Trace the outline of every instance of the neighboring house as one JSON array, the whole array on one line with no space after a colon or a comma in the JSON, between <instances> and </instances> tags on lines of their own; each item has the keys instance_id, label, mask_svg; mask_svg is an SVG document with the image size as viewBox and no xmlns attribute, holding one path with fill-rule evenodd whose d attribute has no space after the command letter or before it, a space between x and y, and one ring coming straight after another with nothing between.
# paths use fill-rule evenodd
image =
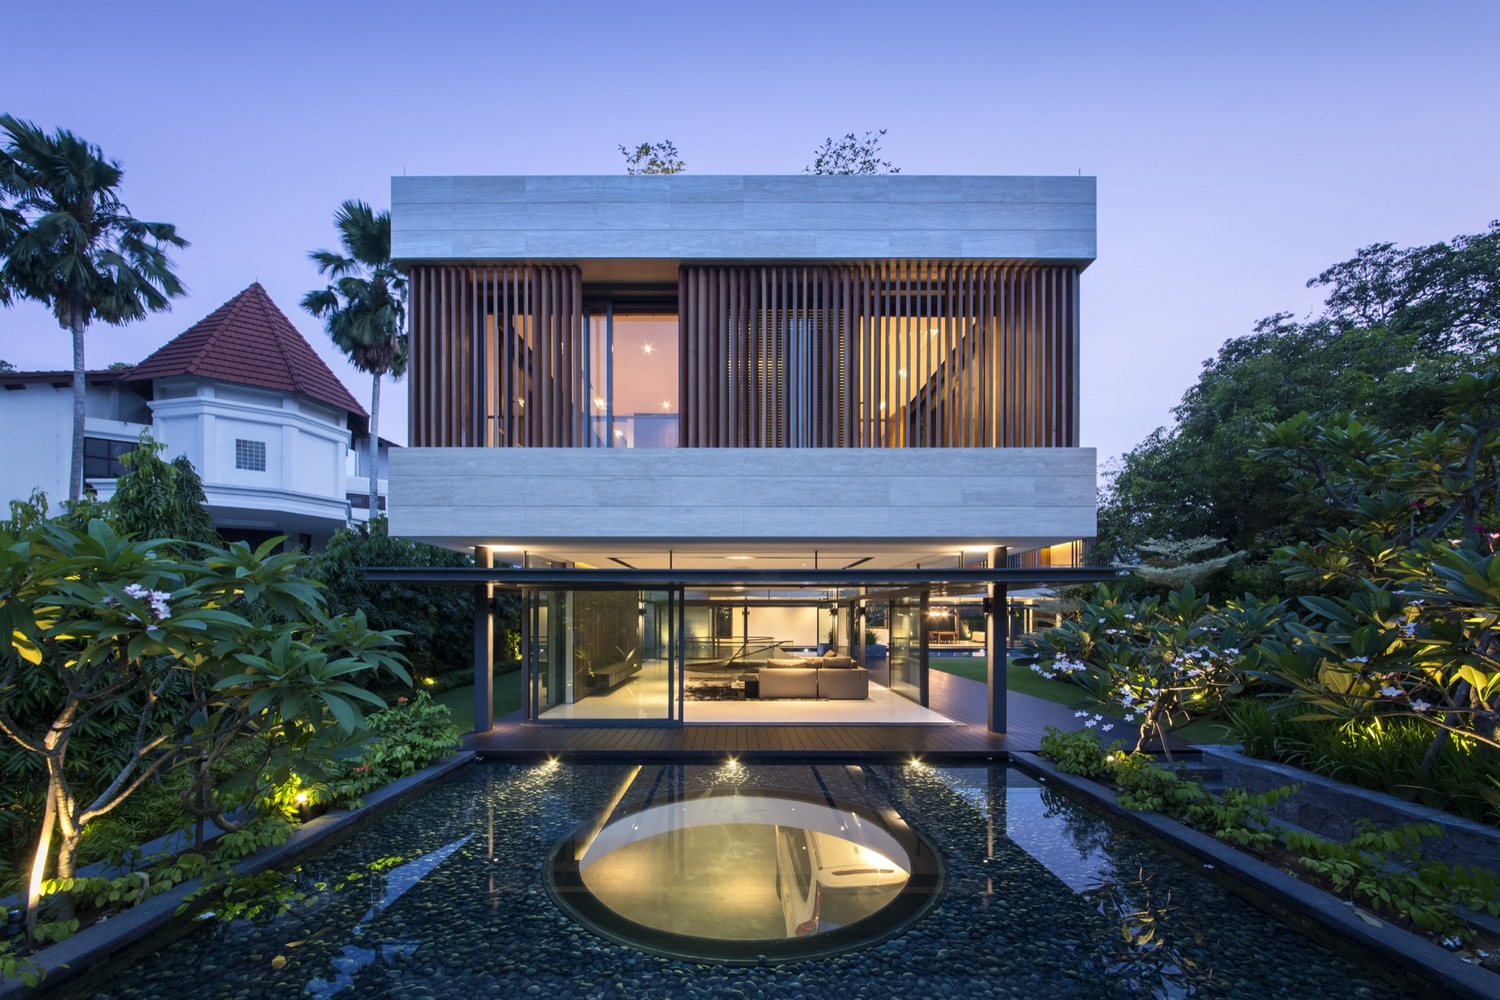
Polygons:
<instances>
[{"instance_id":1,"label":"neighboring house","mask_svg":"<svg viewBox=\"0 0 1500 1000\"><path fill-rule=\"evenodd\" d=\"M829 719L926 721L928 655L941 647L967 647L990 662L990 728L1004 731L1006 588L1106 578L1058 558L1095 532L1095 450L1079 446L1079 275L1095 257L1095 179L1080 177L671 176L649 177L394 177L392 254L411 279L410 441L391 457L391 532L473 552L484 570L374 573L379 578L478 583L517 589L522 599L525 716L531 720L678 723L723 718L717 699L747 694L737 721L783 719L771 695L825 698ZM830 645L862 666L867 684L796 658L800 646ZM482 621L475 675L482 692L490 682ZM864 639L871 624L890 647L884 659ZM489 698L478 695L475 726L487 729Z\"/></svg>"},{"instance_id":2,"label":"neighboring house","mask_svg":"<svg viewBox=\"0 0 1500 1000\"><path fill-rule=\"evenodd\" d=\"M364 460L350 473L352 442L366 432L366 412L256 282L133 368L88 373L85 479L103 499L111 496L122 467L119 456L133 449L145 429L167 446L165 456L186 455L201 476L215 527L227 538L257 542L283 533L303 548L317 548L350 519L350 494L357 491L367 507ZM9 427L26 429L0 440L0 499L22 498L41 487L55 504L67 495L72 425L71 372L14 372L0 374L0 413Z\"/></svg>"}]
</instances>

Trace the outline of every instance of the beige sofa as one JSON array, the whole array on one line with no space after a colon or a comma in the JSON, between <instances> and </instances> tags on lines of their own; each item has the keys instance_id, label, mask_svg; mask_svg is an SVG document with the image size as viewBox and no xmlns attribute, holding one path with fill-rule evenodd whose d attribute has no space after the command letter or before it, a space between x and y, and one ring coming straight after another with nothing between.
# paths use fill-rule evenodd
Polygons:
<instances>
[{"instance_id":1,"label":"beige sofa","mask_svg":"<svg viewBox=\"0 0 1500 1000\"><path fill-rule=\"evenodd\" d=\"M845 700L863 700L869 697L869 673L850 657L831 655L819 657L768 659L758 672L760 698L823 698Z\"/></svg>"}]
</instances>

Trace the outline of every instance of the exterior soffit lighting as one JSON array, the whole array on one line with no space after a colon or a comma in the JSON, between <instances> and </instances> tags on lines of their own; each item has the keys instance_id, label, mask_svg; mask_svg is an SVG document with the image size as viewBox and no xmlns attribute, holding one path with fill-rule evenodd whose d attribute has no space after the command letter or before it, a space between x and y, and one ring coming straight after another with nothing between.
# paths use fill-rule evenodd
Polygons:
<instances>
[{"instance_id":1,"label":"exterior soffit lighting","mask_svg":"<svg viewBox=\"0 0 1500 1000\"><path fill-rule=\"evenodd\" d=\"M748 555L730 555L725 557L726 559L739 561L752 559L755 557Z\"/></svg>"}]
</instances>

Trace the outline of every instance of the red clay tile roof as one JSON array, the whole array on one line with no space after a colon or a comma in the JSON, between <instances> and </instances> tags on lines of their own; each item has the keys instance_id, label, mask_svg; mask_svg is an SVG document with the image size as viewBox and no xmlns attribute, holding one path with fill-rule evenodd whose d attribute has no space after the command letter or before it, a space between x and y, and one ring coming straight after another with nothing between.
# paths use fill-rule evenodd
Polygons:
<instances>
[{"instance_id":1,"label":"red clay tile roof","mask_svg":"<svg viewBox=\"0 0 1500 1000\"><path fill-rule=\"evenodd\" d=\"M364 410L270 298L258 281L145 359L124 376L127 381L151 380L186 375L282 391L296 392L350 413L362 424L368 417Z\"/></svg>"}]
</instances>

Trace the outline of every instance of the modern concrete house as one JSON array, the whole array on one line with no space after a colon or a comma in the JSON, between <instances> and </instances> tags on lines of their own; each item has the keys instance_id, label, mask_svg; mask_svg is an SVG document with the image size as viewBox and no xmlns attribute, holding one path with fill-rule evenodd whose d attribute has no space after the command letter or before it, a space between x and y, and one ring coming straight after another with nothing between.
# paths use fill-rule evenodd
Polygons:
<instances>
[{"instance_id":1,"label":"modern concrete house","mask_svg":"<svg viewBox=\"0 0 1500 1000\"><path fill-rule=\"evenodd\" d=\"M305 548L317 548L351 519L351 498L357 496L362 520L369 502L363 455L355 462L353 444L366 433L367 413L256 282L133 367L88 373L84 479L103 499L111 496L123 467L119 456L136 448L143 430L167 446L166 457L186 455L202 478L208 507L217 529L227 538L256 542L281 534ZM9 426L28 429L0 440L0 500L24 498L39 487L55 502L66 497L72 434L71 372L13 372L0 374L0 411Z\"/></svg>"},{"instance_id":2,"label":"modern concrete house","mask_svg":"<svg viewBox=\"0 0 1500 1000\"><path fill-rule=\"evenodd\" d=\"M475 553L478 568L402 577L520 591L523 604L524 717L532 721L678 725L696 722L927 722L929 655L964 650L990 664L989 728L1004 731L1007 588L1110 576L1071 565L1079 541L1095 534L1095 450L1081 446L1078 412L1081 273L1095 257L1095 180L1087 177L678 176L394 177L392 254L411 277L410 446L390 456L391 532ZM477 624L476 680L482 692L491 684L486 622ZM476 729L490 727L489 698L478 696Z\"/></svg>"}]
</instances>

